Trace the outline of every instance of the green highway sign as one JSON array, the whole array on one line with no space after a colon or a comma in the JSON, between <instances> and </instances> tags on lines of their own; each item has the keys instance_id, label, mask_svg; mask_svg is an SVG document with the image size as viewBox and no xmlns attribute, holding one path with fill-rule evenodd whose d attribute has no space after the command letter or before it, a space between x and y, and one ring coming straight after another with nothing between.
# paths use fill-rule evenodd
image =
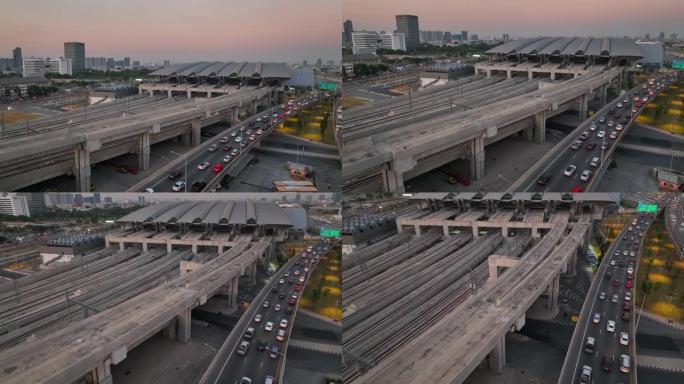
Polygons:
<instances>
[{"instance_id":1,"label":"green highway sign","mask_svg":"<svg viewBox=\"0 0 684 384\"><path fill-rule=\"evenodd\" d=\"M319 236L322 237L332 238L336 238L340 237L340 230L335 229L325 228L321 227L320 230Z\"/></svg>"},{"instance_id":2,"label":"green highway sign","mask_svg":"<svg viewBox=\"0 0 684 384\"><path fill-rule=\"evenodd\" d=\"M658 204L646 203L640 201L638 204L637 208L637 212L644 213L657 213L658 209Z\"/></svg>"},{"instance_id":3,"label":"green highway sign","mask_svg":"<svg viewBox=\"0 0 684 384\"><path fill-rule=\"evenodd\" d=\"M674 59L672 62L672 68L675 69L684 69L684 60L680 59Z\"/></svg>"},{"instance_id":4,"label":"green highway sign","mask_svg":"<svg viewBox=\"0 0 684 384\"><path fill-rule=\"evenodd\" d=\"M332 82L323 82L319 83L319 89L321 90L332 91L336 89L336 84Z\"/></svg>"}]
</instances>

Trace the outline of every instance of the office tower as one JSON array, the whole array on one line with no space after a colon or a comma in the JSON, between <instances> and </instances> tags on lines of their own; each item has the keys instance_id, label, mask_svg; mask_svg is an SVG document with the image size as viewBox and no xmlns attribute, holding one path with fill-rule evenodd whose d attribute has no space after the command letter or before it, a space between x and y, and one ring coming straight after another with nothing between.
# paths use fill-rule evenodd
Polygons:
<instances>
[{"instance_id":1,"label":"office tower","mask_svg":"<svg viewBox=\"0 0 684 384\"><path fill-rule=\"evenodd\" d=\"M80 42L64 42L64 58L71 59L72 67L72 72L77 73L85 71L86 68L85 63L85 44Z\"/></svg>"},{"instance_id":2,"label":"office tower","mask_svg":"<svg viewBox=\"0 0 684 384\"><path fill-rule=\"evenodd\" d=\"M13 67L16 69L22 69L23 65L22 50L20 47L17 47L13 49Z\"/></svg>"},{"instance_id":3,"label":"office tower","mask_svg":"<svg viewBox=\"0 0 684 384\"><path fill-rule=\"evenodd\" d=\"M342 41L343 45L343 48L350 48L352 43L352 39L353 25L351 20L346 20L343 24L343 37Z\"/></svg>"},{"instance_id":4,"label":"office tower","mask_svg":"<svg viewBox=\"0 0 684 384\"><path fill-rule=\"evenodd\" d=\"M420 44L420 31L419 26L418 17L414 15L396 15L397 32L404 34L406 49L411 50L417 48Z\"/></svg>"}]
</instances>

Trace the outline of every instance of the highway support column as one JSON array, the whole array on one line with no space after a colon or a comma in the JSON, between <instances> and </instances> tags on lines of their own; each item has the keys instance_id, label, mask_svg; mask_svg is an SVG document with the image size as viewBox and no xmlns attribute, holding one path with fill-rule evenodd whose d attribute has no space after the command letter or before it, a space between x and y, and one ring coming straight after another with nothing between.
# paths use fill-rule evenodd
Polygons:
<instances>
[{"instance_id":1,"label":"highway support column","mask_svg":"<svg viewBox=\"0 0 684 384\"><path fill-rule=\"evenodd\" d=\"M200 119L198 118L194 118L191 123L192 125L191 132L192 142L192 146L196 146L200 144L201 140L201 132Z\"/></svg>"},{"instance_id":2,"label":"highway support column","mask_svg":"<svg viewBox=\"0 0 684 384\"><path fill-rule=\"evenodd\" d=\"M541 143L545 142L546 126L546 115L545 110L536 114L535 115L534 135L536 143Z\"/></svg>"},{"instance_id":3,"label":"highway support column","mask_svg":"<svg viewBox=\"0 0 684 384\"><path fill-rule=\"evenodd\" d=\"M501 373L505 364L505 334L494 346L492 350L489 355L489 366L490 370L497 373Z\"/></svg>"},{"instance_id":4,"label":"highway support column","mask_svg":"<svg viewBox=\"0 0 684 384\"><path fill-rule=\"evenodd\" d=\"M235 277L228 283L229 289L229 311L232 312L237 309L237 302L238 284L239 278Z\"/></svg>"},{"instance_id":5,"label":"highway support column","mask_svg":"<svg viewBox=\"0 0 684 384\"><path fill-rule=\"evenodd\" d=\"M579 102L579 119L580 123L587 119L588 112L588 104L589 96L588 94L584 94L580 97Z\"/></svg>"},{"instance_id":6,"label":"highway support column","mask_svg":"<svg viewBox=\"0 0 684 384\"><path fill-rule=\"evenodd\" d=\"M141 170L145 170L149 168L150 158L150 132L144 132L139 134L138 145L139 145L138 152L138 168Z\"/></svg>"},{"instance_id":7,"label":"highway support column","mask_svg":"<svg viewBox=\"0 0 684 384\"><path fill-rule=\"evenodd\" d=\"M607 98L608 84L604 84L600 89L600 102L601 106L604 106L606 104L607 100Z\"/></svg>"},{"instance_id":8,"label":"highway support column","mask_svg":"<svg viewBox=\"0 0 684 384\"><path fill-rule=\"evenodd\" d=\"M75 155L74 174L76 178L76 190L82 192L89 192L91 183L91 175L90 152L84 148L85 144L78 144L75 149Z\"/></svg>"},{"instance_id":9,"label":"highway support column","mask_svg":"<svg viewBox=\"0 0 684 384\"><path fill-rule=\"evenodd\" d=\"M476 137L470 141L471 153L471 177L476 180L481 179L484 175L484 162L485 158L484 145L484 141L482 137Z\"/></svg>"},{"instance_id":10,"label":"highway support column","mask_svg":"<svg viewBox=\"0 0 684 384\"><path fill-rule=\"evenodd\" d=\"M404 185L403 176L402 172L397 170L391 169L385 169L383 172L383 179L387 192L404 192Z\"/></svg>"},{"instance_id":11,"label":"highway support column","mask_svg":"<svg viewBox=\"0 0 684 384\"><path fill-rule=\"evenodd\" d=\"M191 333L191 309L189 308L182 311L178 316L178 321L177 319L178 327L178 340L183 343L188 343L190 339Z\"/></svg>"},{"instance_id":12,"label":"highway support column","mask_svg":"<svg viewBox=\"0 0 684 384\"><path fill-rule=\"evenodd\" d=\"M101 362L100 362L91 370L91 374L93 383L100 384L113 384L113 379L111 373L111 368L110 370L111 363L109 359L107 359Z\"/></svg>"}]
</instances>

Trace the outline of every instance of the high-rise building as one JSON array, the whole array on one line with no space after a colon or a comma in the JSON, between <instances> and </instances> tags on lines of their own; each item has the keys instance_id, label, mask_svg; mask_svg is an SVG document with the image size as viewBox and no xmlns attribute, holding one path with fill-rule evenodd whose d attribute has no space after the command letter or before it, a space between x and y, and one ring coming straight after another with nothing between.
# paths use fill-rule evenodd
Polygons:
<instances>
[{"instance_id":1,"label":"high-rise building","mask_svg":"<svg viewBox=\"0 0 684 384\"><path fill-rule=\"evenodd\" d=\"M474 41L475 41L479 40L479 36L476 34L472 34L471 36L471 40Z\"/></svg>"},{"instance_id":2,"label":"high-rise building","mask_svg":"<svg viewBox=\"0 0 684 384\"><path fill-rule=\"evenodd\" d=\"M406 49L405 37L403 33L396 32L392 33L384 33L380 34L380 48L386 49L399 50L405 51Z\"/></svg>"},{"instance_id":3,"label":"high-rise building","mask_svg":"<svg viewBox=\"0 0 684 384\"><path fill-rule=\"evenodd\" d=\"M0 214L15 216L30 216L31 214L28 202L25 196L18 196L12 193L4 193L0 195Z\"/></svg>"},{"instance_id":4,"label":"high-rise building","mask_svg":"<svg viewBox=\"0 0 684 384\"><path fill-rule=\"evenodd\" d=\"M124 57L123 60L123 66L126 67L130 67L131 63L130 61L130 57Z\"/></svg>"},{"instance_id":5,"label":"high-rise building","mask_svg":"<svg viewBox=\"0 0 684 384\"><path fill-rule=\"evenodd\" d=\"M352 39L353 25L351 20L346 20L343 24L343 31L342 40L343 48L350 48L352 44Z\"/></svg>"},{"instance_id":6,"label":"high-rise building","mask_svg":"<svg viewBox=\"0 0 684 384\"><path fill-rule=\"evenodd\" d=\"M46 71L46 67L45 58L40 58L30 57L23 59L23 77L43 77Z\"/></svg>"},{"instance_id":7,"label":"high-rise building","mask_svg":"<svg viewBox=\"0 0 684 384\"><path fill-rule=\"evenodd\" d=\"M23 69L23 64L22 51L20 47L17 47L13 49L13 67L16 69Z\"/></svg>"},{"instance_id":8,"label":"high-rise building","mask_svg":"<svg viewBox=\"0 0 684 384\"><path fill-rule=\"evenodd\" d=\"M665 33L663 32L659 32L658 39L656 40L663 41L665 38Z\"/></svg>"},{"instance_id":9,"label":"high-rise building","mask_svg":"<svg viewBox=\"0 0 684 384\"><path fill-rule=\"evenodd\" d=\"M503 34L503 41L505 42L509 41L510 37L509 39L509 34Z\"/></svg>"},{"instance_id":10,"label":"high-rise building","mask_svg":"<svg viewBox=\"0 0 684 384\"><path fill-rule=\"evenodd\" d=\"M72 63L71 59L59 57L61 58L51 59L47 71L53 73L58 73L64 75L73 75L72 68Z\"/></svg>"},{"instance_id":11,"label":"high-rise building","mask_svg":"<svg viewBox=\"0 0 684 384\"><path fill-rule=\"evenodd\" d=\"M373 31L352 31L353 53L358 54L375 53L378 48L380 48L380 37L377 32Z\"/></svg>"},{"instance_id":12,"label":"high-rise building","mask_svg":"<svg viewBox=\"0 0 684 384\"><path fill-rule=\"evenodd\" d=\"M418 17L414 15L396 15L396 20L397 32L404 34L405 44L407 50L412 50L420 46L420 31L419 26Z\"/></svg>"},{"instance_id":13,"label":"high-rise building","mask_svg":"<svg viewBox=\"0 0 684 384\"><path fill-rule=\"evenodd\" d=\"M164 60L163 62L163 66L166 67L170 65L170 60Z\"/></svg>"},{"instance_id":14,"label":"high-rise building","mask_svg":"<svg viewBox=\"0 0 684 384\"><path fill-rule=\"evenodd\" d=\"M468 40L468 32L467 30L463 30L462 32L461 30L461 41L467 42Z\"/></svg>"},{"instance_id":15,"label":"high-rise building","mask_svg":"<svg viewBox=\"0 0 684 384\"><path fill-rule=\"evenodd\" d=\"M333 60L327 60L327 63L326 63L328 67L333 67L335 65L335 61Z\"/></svg>"},{"instance_id":16,"label":"high-rise building","mask_svg":"<svg viewBox=\"0 0 684 384\"><path fill-rule=\"evenodd\" d=\"M302 62L302 66L305 67L309 66L308 65L308 60L303 60Z\"/></svg>"},{"instance_id":17,"label":"high-rise building","mask_svg":"<svg viewBox=\"0 0 684 384\"><path fill-rule=\"evenodd\" d=\"M64 58L71 59L72 65L72 73L79 73L85 71L86 67L85 60L85 43L77 42L64 42Z\"/></svg>"},{"instance_id":18,"label":"high-rise building","mask_svg":"<svg viewBox=\"0 0 684 384\"><path fill-rule=\"evenodd\" d=\"M443 41L448 44L450 44L452 41L452 36L451 32L447 31L445 31L444 34Z\"/></svg>"},{"instance_id":19,"label":"high-rise building","mask_svg":"<svg viewBox=\"0 0 684 384\"><path fill-rule=\"evenodd\" d=\"M650 40L651 38L649 33L646 33L644 37L645 40Z\"/></svg>"},{"instance_id":20,"label":"high-rise building","mask_svg":"<svg viewBox=\"0 0 684 384\"><path fill-rule=\"evenodd\" d=\"M34 215L47 212L46 196L48 196L47 194L39 193L16 193L16 197L20 197L25 199L28 210L31 215Z\"/></svg>"},{"instance_id":21,"label":"high-rise building","mask_svg":"<svg viewBox=\"0 0 684 384\"><path fill-rule=\"evenodd\" d=\"M670 38L672 40L677 40L677 33L671 33Z\"/></svg>"},{"instance_id":22,"label":"high-rise building","mask_svg":"<svg viewBox=\"0 0 684 384\"><path fill-rule=\"evenodd\" d=\"M322 60L321 58L317 58L316 61L316 65L315 63L316 68L321 68L322 66Z\"/></svg>"}]
</instances>

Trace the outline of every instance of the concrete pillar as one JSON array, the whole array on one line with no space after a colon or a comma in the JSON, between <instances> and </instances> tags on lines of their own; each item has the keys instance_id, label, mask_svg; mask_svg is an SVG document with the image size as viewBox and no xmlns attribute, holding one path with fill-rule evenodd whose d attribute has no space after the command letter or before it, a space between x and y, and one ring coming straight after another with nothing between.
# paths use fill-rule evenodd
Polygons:
<instances>
[{"instance_id":1,"label":"concrete pillar","mask_svg":"<svg viewBox=\"0 0 684 384\"><path fill-rule=\"evenodd\" d=\"M523 135L523 139L530 141L534 140L534 127L530 127L530 128L525 129L522 131Z\"/></svg>"},{"instance_id":2,"label":"concrete pillar","mask_svg":"<svg viewBox=\"0 0 684 384\"><path fill-rule=\"evenodd\" d=\"M110 246L110 242L106 237L105 240L105 244L106 248L109 248Z\"/></svg>"},{"instance_id":3,"label":"concrete pillar","mask_svg":"<svg viewBox=\"0 0 684 384\"><path fill-rule=\"evenodd\" d=\"M77 145L75 149L75 161L73 174L76 176L76 190L82 192L89 192L91 183L91 175L90 152L81 145Z\"/></svg>"},{"instance_id":4,"label":"concrete pillar","mask_svg":"<svg viewBox=\"0 0 684 384\"><path fill-rule=\"evenodd\" d=\"M175 318L174 318L163 329L163 336L168 339L171 340L175 340L177 337L177 322Z\"/></svg>"},{"instance_id":5,"label":"concrete pillar","mask_svg":"<svg viewBox=\"0 0 684 384\"><path fill-rule=\"evenodd\" d=\"M495 344L492 350L489 355L489 364L490 370L497 373L501 373L505 364L505 335Z\"/></svg>"},{"instance_id":6,"label":"concrete pillar","mask_svg":"<svg viewBox=\"0 0 684 384\"><path fill-rule=\"evenodd\" d=\"M533 225L531 229L531 235L533 238L537 238L538 234L538 227Z\"/></svg>"},{"instance_id":7,"label":"concrete pillar","mask_svg":"<svg viewBox=\"0 0 684 384\"><path fill-rule=\"evenodd\" d=\"M208 91L207 94L207 99L211 99L212 97L212 92Z\"/></svg>"},{"instance_id":8,"label":"concrete pillar","mask_svg":"<svg viewBox=\"0 0 684 384\"><path fill-rule=\"evenodd\" d=\"M484 175L484 162L485 158L484 147L484 141L482 137L476 137L470 141L471 149L471 177L476 180L481 179Z\"/></svg>"},{"instance_id":9,"label":"concrete pillar","mask_svg":"<svg viewBox=\"0 0 684 384\"><path fill-rule=\"evenodd\" d=\"M607 98L608 84L604 84L606 85L601 86L600 93L600 102L601 106L604 106L607 102Z\"/></svg>"},{"instance_id":10,"label":"concrete pillar","mask_svg":"<svg viewBox=\"0 0 684 384\"><path fill-rule=\"evenodd\" d=\"M258 110L258 104L256 100L255 99L252 103L252 109L251 107L252 113L252 115L256 115Z\"/></svg>"},{"instance_id":11,"label":"concrete pillar","mask_svg":"<svg viewBox=\"0 0 684 384\"><path fill-rule=\"evenodd\" d=\"M443 235L445 236L449 236L449 226L447 225L443 225Z\"/></svg>"},{"instance_id":12,"label":"concrete pillar","mask_svg":"<svg viewBox=\"0 0 684 384\"><path fill-rule=\"evenodd\" d=\"M501 227L502 231L502 234L504 238L508 238L509 231L507 226L503 226Z\"/></svg>"},{"instance_id":13,"label":"concrete pillar","mask_svg":"<svg viewBox=\"0 0 684 384\"><path fill-rule=\"evenodd\" d=\"M471 229L472 227L472 234L473 238L477 238L479 235L479 229L476 224L473 223Z\"/></svg>"},{"instance_id":14,"label":"concrete pillar","mask_svg":"<svg viewBox=\"0 0 684 384\"><path fill-rule=\"evenodd\" d=\"M188 90L187 93L187 98L190 99L192 98L192 91Z\"/></svg>"},{"instance_id":15,"label":"concrete pillar","mask_svg":"<svg viewBox=\"0 0 684 384\"><path fill-rule=\"evenodd\" d=\"M584 121L587 117L588 111L588 104L589 96L588 94L584 94L580 97L579 102L579 120L580 122Z\"/></svg>"},{"instance_id":16,"label":"concrete pillar","mask_svg":"<svg viewBox=\"0 0 684 384\"><path fill-rule=\"evenodd\" d=\"M112 365L109 359L106 359L95 366L91 372L93 383L98 384L112 384L113 382L110 366Z\"/></svg>"},{"instance_id":17,"label":"concrete pillar","mask_svg":"<svg viewBox=\"0 0 684 384\"><path fill-rule=\"evenodd\" d=\"M154 96L154 92L151 88L149 91L149 96Z\"/></svg>"},{"instance_id":18,"label":"concrete pillar","mask_svg":"<svg viewBox=\"0 0 684 384\"><path fill-rule=\"evenodd\" d=\"M231 112L232 124L233 126L238 124L239 122L239 108L236 106L237 107L233 107Z\"/></svg>"},{"instance_id":19,"label":"concrete pillar","mask_svg":"<svg viewBox=\"0 0 684 384\"><path fill-rule=\"evenodd\" d=\"M486 77L489 78L491 77L491 71L492 70L488 69L486 71Z\"/></svg>"},{"instance_id":20,"label":"concrete pillar","mask_svg":"<svg viewBox=\"0 0 684 384\"><path fill-rule=\"evenodd\" d=\"M550 74L550 78L552 81L555 80L555 76L556 74L555 72L551 72Z\"/></svg>"},{"instance_id":21,"label":"concrete pillar","mask_svg":"<svg viewBox=\"0 0 684 384\"><path fill-rule=\"evenodd\" d=\"M142 95L143 94L143 90L140 86L139 88L139 95Z\"/></svg>"},{"instance_id":22,"label":"concrete pillar","mask_svg":"<svg viewBox=\"0 0 684 384\"><path fill-rule=\"evenodd\" d=\"M255 286L256 284L257 264L255 261L248 269L249 280L248 285L251 286Z\"/></svg>"},{"instance_id":23,"label":"concrete pillar","mask_svg":"<svg viewBox=\"0 0 684 384\"><path fill-rule=\"evenodd\" d=\"M193 243L191 247L192 247L192 253L196 255L198 252L198 247L197 243Z\"/></svg>"},{"instance_id":24,"label":"concrete pillar","mask_svg":"<svg viewBox=\"0 0 684 384\"><path fill-rule=\"evenodd\" d=\"M142 244L142 248L143 252L147 252L148 250L148 244L149 243L145 242L140 243Z\"/></svg>"},{"instance_id":25,"label":"concrete pillar","mask_svg":"<svg viewBox=\"0 0 684 384\"><path fill-rule=\"evenodd\" d=\"M191 335L191 309L189 308L184 310L178 315L177 320L178 327L177 328L178 340L183 343L188 343L190 339Z\"/></svg>"},{"instance_id":26,"label":"concrete pillar","mask_svg":"<svg viewBox=\"0 0 684 384\"><path fill-rule=\"evenodd\" d=\"M196 146L200 144L201 140L201 135L200 120L199 118L194 118L191 123L192 125L191 132L192 142L192 146Z\"/></svg>"},{"instance_id":27,"label":"concrete pillar","mask_svg":"<svg viewBox=\"0 0 684 384\"><path fill-rule=\"evenodd\" d=\"M507 70L506 73L507 80L508 79L512 79L512 72L511 70Z\"/></svg>"},{"instance_id":28,"label":"concrete pillar","mask_svg":"<svg viewBox=\"0 0 684 384\"><path fill-rule=\"evenodd\" d=\"M546 115L545 110L536 114L535 115L535 121L534 132L535 142L540 143L545 142L546 124Z\"/></svg>"},{"instance_id":29,"label":"concrete pillar","mask_svg":"<svg viewBox=\"0 0 684 384\"><path fill-rule=\"evenodd\" d=\"M190 145L192 142L192 133L185 133L180 136L181 140L181 143L184 145Z\"/></svg>"},{"instance_id":30,"label":"concrete pillar","mask_svg":"<svg viewBox=\"0 0 684 384\"><path fill-rule=\"evenodd\" d=\"M125 248L125 244L123 241L119 243L119 248L122 252Z\"/></svg>"},{"instance_id":31,"label":"concrete pillar","mask_svg":"<svg viewBox=\"0 0 684 384\"><path fill-rule=\"evenodd\" d=\"M528 79L531 80L534 78L534 73L530 70L528 70Z\"/></svg>"},{"instance_id":32,"label":"concrete pillar","mask_svg":"<svg viewBox=\"0 0 684 384\"><path fill-rule=\"evenodd\" d=\"M150 136L149 132L144 132L139 134L138 145L139 143L138 154L138 166L140 170L145 170L149 168L150 158Z\"/></svg>"},{"instance_id":33,"label":"concrete pillar","mask_svg":"<svg viewBox=\"0 0 684 384\"><path fill-rule=\"evenodd\" d=\"M167 96L168 98L172 98L172 91L170 90L167 91Z\"/></svg>"},{"instance_id":34,"label":"concrete pillar","mask_svg":"<svg viewBox=\"0 0 684 384\"><path fill-rule=\"evenodd\" d=\"M388 169L383 172L384 183L387 189L387 192L404 192L403 175L401 171L397 171Z\"/></svg>"},{"instance_id":35,"label":"concrete pillar","mask_svg":"<svg viewBox=\"0 0 684 384\"><path fill-rule=\"evenodd\" d=\"M222 245L218 245L218 253L221 254L224 252L224 246Z\"/></svg>"},{"instance_id":36,"label":"concrete pillar","mask_svg":"<svg viewBox=\"0 0 684 384\"><path fill-rule=\"evenodd\" d=\"M230 287L229 290L229 309L232 313L237 307L238 282L238 277L235 277L228 283Z\"/></svg>"},{"instance_id":37,"label":"concrete pillar","mask_svg":"<svg viewBox=\"0 0 684 384\"><path fill-rule=\"evenodd\" d=\"M419 225L414 225L414 229L417 236L421 236L422 235L421 228Z\"/></svg>"},{"instance_id":38,"label":"concrete pillar","mask_svg":"<svg viewBox=\"0 0 684 384\"><path fill-rule=\"evenodd\" d=\"M168 255L169 254L171 254L173 249L173 247L172 243L168 242L167 241L166 247Z\"/></svg>"}]
</instances>

